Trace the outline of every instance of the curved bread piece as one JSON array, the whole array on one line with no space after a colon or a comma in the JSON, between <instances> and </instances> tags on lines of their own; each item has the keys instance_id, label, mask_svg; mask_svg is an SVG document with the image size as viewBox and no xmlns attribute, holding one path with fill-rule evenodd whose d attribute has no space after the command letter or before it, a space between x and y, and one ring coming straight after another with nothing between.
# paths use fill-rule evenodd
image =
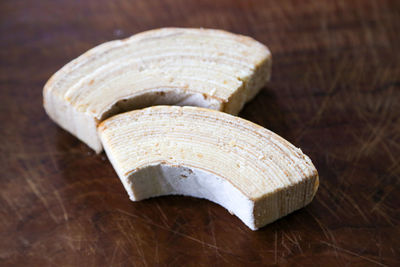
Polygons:
<instances>
[{"instance_id":1,"label":"curved bread piece","mask_svg":"<svg viewBox=\"0 0 400 267\"><path fill-rule=\"evenodd\" d=\"M100 124L98 130L106 152L128 193L131 200L136 201L151 197L172 194L186 195L208 199L221 205L237 216L249 227L254 230L308 204L313 198L318 187L318 174L310 159L297 148L279 136L268 130L241 118L213 110L195 107L157 106L113 116Z\"/></svg>"},{"instance_id":2,"label":"curved bread piece","mask_svg":"<svg viewBox=\"0 0 400 267\"><path fill-rule=\"evenodd\" d=\"M218 30L175 28L165 28L144 32L123 40L118 40L105 43L90 50L66 65L51 77L44 89L44 106L49 116L61 126L79 138L97 152L101 152L102 146L95 131L98 123L108 117L126 111L159 104L170 105L200 106L234 114L238 113L246 101L250 100L265 84L270 77L271 56L269 51L265 46L251 38Z\"/></svg>"}]
</instances>

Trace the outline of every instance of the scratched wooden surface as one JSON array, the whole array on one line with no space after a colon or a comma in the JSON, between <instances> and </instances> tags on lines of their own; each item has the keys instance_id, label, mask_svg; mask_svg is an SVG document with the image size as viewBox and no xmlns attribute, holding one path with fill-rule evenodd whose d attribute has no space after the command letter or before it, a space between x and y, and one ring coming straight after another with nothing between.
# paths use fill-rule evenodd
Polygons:
<instances>
[{"instance_id":1,"label":"scratched wooden surface","mask_svg":"<svg viewBox=\"0 0 400 267\"><path fill-rule=\"evenodd\" d=\"M0 139L0 266L165 266L251 265L400 266L400 163L400 1L215 1L167 1L163 0L135 1L2 1L0 5ZM241 115L276 132L303 149L312 159L320 173L320 188L314 201L308 206L256 232L252 232L224 209L208 201L182 197L163 197L136 203L131 203L105 155L96 155L86 146L51 122L42 108L42 88L45 82L57 69L89 48L108 40L126 37L141 31L164 26L180 26L220 28L252 36L270 47L274 58L272 82L242 111Z\"/></svg>"}]
</instances>

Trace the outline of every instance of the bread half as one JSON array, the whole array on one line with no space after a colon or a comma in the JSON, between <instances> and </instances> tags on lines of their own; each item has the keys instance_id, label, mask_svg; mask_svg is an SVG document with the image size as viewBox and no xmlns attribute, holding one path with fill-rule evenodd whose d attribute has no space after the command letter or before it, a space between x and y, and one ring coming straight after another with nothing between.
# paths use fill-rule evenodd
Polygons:
<instances>
[{"instance_id":1,"label":"bread half","mask_svg":"<svg viewBox=\"0 0 400 267\"><path fill-rule=\"evenodd\" d=\"M246 120L222 112L196 107L156 106L117 115L106 120L99 125L98 131L108 157L122 182L131 200L136 201L152 197L173 194L204 198L219 204L241 219L250 228L255 230L310 203L317 191L319 180L317 171L309 158L300 150L273 132Z\"/></svg>"},{"instance_id":2,"label":"bread half","mask_svg":"<svg viewBox=\"0 0 400 267\"><path fill-rule=\"evenodd\" d=\"M163 28L140 33L126 39L108 42L95 47L69 63L54 74L44 87L44 107L49 116L62 127L80 139L97 152L102 152L102 146L96 131L97 125L105 119L113 115L127 111L154 105L198 106L222 111L236 115L246 102L250 100L263 87L270 77L271 55L267 47L251 38L218 30L178 28Z\"/></svg>"}]
</instances>

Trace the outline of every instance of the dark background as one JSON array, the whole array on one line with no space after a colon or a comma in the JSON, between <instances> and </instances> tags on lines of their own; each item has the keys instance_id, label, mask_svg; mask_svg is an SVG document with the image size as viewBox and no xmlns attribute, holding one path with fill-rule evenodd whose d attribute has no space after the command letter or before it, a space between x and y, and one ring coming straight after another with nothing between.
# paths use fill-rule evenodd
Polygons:
<instances>
[{"instance_id":1,"label":"dark background","mask_svg":"<svg viewBox=\"0 0 400 267\"><path fill-rule=\"evenodd\" d=\"M198 265L255 266L259 265L400 266L400 177L400 1L231 1L167 1L163 0L131 1L2 1L0 5L0 219L0 266L111 266ZM42 107L42 88L48 78L66 63L92 47L109 40L123 38L142 31L165 26L177 26L219 28L251 36L268 46L273 54L273 70L271 83L239 115L269 128L301 148L312 159L320 174L320 187L315 199L310 205L256 232L252 231L221 207L207 201L185 197L163 197L136 203L130 202L118 178L104 154L96 155L85 145L50 121Z\"/></svg>"}]
</instances>

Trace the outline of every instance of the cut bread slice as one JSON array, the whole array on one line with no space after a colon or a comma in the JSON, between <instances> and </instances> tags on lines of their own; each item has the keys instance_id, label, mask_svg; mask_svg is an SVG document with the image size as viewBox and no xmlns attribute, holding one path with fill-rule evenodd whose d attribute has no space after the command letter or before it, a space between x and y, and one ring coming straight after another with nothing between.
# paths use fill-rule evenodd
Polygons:
<instances>
[{"instance_id":1,"label":"cut bread slice","mask_svg":"<svg viewBox=\"0 0 400 267\"><path fill-rule=\"evenodd\" d=\"M44 87L44 107L49 116L62 127L80 139L97 152L102 152L102 146L96 131L98 123L111 116L122 112L154 105L198 106L237 114L246 102L253 98L269 79L271 63L271 55L267 47L251 38L219 30L176 28L164 28L144 32L123 40L118 40L105 43L90 50L66 65L53 75Z\"/></svg>"},{"instance_id":2,"label":"cut bread slice","mask_svg":"<svg viewBox=\"0 0 400 267\"><path fill-rule=\"evenodd\" d=\"M255 230L308 204L313 198L317 190L319 181L318 174L310 159L297 148L284 139L270 131L249 121L218 111L196 107L156 106L114 116L101 123L98 128L99 134L107 154L132 201L136 201L152 197L172 194L185 195L207 199L221 205L241 219L250 228Z\"/></svg>"}]
</instances>

